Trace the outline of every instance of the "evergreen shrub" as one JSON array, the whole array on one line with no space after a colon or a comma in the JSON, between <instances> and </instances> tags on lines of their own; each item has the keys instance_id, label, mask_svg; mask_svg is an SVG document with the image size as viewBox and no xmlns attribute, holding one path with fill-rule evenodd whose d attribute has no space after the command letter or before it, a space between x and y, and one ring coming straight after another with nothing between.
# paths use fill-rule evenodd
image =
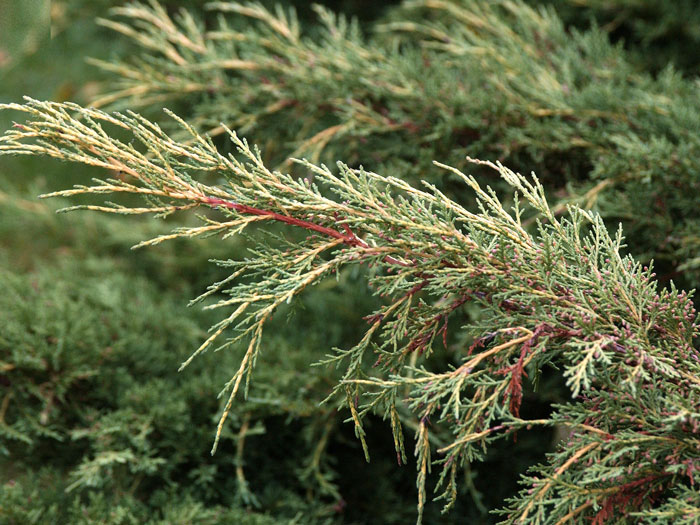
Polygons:
<instances>
[{"instance_id":1,"label":"evergreen shrub","mask_svg":"<svg viewBox=\"0 0 700 525\"><path fill-rule=\"evenodd\" d=\"M71 189L50 189L43 195L107 216L57 223L43 206L8 194L2 228L10 247L3 260L0 349L1 519L3 523L390 523L421 522L586 523L696 523L700 518L700 361L696 304L689 290L700 280L700 215L698 211L700 132L697 64L683 52L699 34L686 4L573 1L552 7L520 1L414 0L350 18L322 6L301 10L253 2L214 2L199 10L149 2L114 7L98 23L120 35L120 54L92 61L108 80L89 104L32 100L0 104L18 122L0 137L0 155L49 156L86 167L91 175ZM20 229L37 233L29 245ZM668 42L679 26L684 38Z\"/></svg>"}]
</instances>

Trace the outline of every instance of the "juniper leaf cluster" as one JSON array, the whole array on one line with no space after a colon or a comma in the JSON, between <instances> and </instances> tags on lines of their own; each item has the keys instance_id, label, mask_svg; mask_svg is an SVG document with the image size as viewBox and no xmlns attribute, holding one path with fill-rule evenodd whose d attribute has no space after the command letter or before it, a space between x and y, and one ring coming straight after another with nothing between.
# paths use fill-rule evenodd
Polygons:
<instances>
[{"instance_id":1,"label":"juniper leaf cluster","mask_svg":"<svg viewBox=\"0 0 700 525\"><path fill-rule=\"evenodd\" d=\"M639 68L637 60L620 46L611 44L607 31L595 27L579 30L566 26L552 8L530 6L523 2L424 1L407 2L387 13L384 21L362 32L357 25L318 7L320 29L310 33L298 24L293 11L268 9L262 5L231 2L207 5L220 16L207 28L187 13L172 17L156 4L135 4L111 11L115 18L101 22L131 38L138 47L134 57L96 64L115 75L110 92L95 101L98 106L142 108L164 103L187 103L192 109L191 125L215 134L223 132L221 122L241 132L265 135L268 159L274 166L289 157L305 156L314 161L331 162L338 158L379 171L398 169L414 184L424 177L435 158L465 170L464 156L497 158L509 166L527 171L535 164L544 183L563 192L561 200L599 211L613 225L622 220L639 256L659 263L663 280L685 278L689 286L697 284L697 217L693 197L697 193L698 109L696 84L669 65L655 76ZM444 183L437 174L435 182L442 188Z\"/></svg>"},{"instance_id":2,"label":"juniper leaf cluster","mask_svg":"<svg viewBox=\"0 0 700 525\"><path fill-rule=\"evenodd\" d=\"M337 170L298 160L308 176L299 178L266 168L261 153L231 131L226 131L238 154L221 154L211 140L171 114L191 138L177 141L155 124L134 113L110 114L76 105L30 101L2 106L26 113L29 119L0 138L2 154L44 155L112 170L120 175L59 192L52 196L131 193L145 197L145 205L87 204L83 208L120 214L151 213L160 216L197 209L202 225L178 229L141 244L156 244L172 238L218 234L224 237L254 230L260 241L244 260L218 261L232 273L200 297L219 296L208 308L225 311L210 336L182 366L213 345L220 349L245 341L235 372L223 390L228 399L218 427L215 449L236 393L247 390L256 362L264 349L263 329L276 310L309 288L358 265L366 269L372 291L384 299L384 305L367 315L368 329L352 348L337 348L326 360L342 372L329 402L345 406L362 442L364 417L373 412L389 420L400 462L406 461L403 427L415 427L419 518L426 500L425 481L432 467L439 469L440 491L448 509L455 500L457 476L469 462L481 460L488 445L533 425L563 425L571 430L569 439L526 481L531 485L505 508L507 522L533 523L587 516L601 520L634 512L651 517L676 497L695 505L684 487L696 482L698 393L697 316L688 293L659 288L650 269L621 254L622 234L610 236L599 215L573 206L561 217L553 212L537 179L524 177L498 164L487 163L517 192L512 211L506 211L495 193L455 168L440 164L475 192L477 213L470 211L427 182L421 190L403 180L339 164ZM561 369L574 400L558 406L548 419L532 420L520 418L524 377L535 377L549 366ZM479 305L479 313L460 329L473 335L473 343L457 348L456 365L438 371L429 366L431 352L446 341L450 319L466 303ZM109 126L127 130L134 140L125 143L104 130ZM192 175L214 175L222 183L208 185ZM523 223L535 219L538 227L530 234ZM688 519L698 513L671 507ZM433 433L440 439L437 451L430 443Z\"/></svg>"}]
</instances>

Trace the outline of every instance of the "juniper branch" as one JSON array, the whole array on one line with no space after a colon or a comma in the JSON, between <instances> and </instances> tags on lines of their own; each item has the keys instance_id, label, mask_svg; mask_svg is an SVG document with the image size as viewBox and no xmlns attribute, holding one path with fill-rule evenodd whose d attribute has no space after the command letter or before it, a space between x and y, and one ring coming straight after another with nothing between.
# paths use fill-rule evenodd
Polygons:
<instances>
[{"instance_id":1,"label":"juniper branch","mask_svg":"<svg viewBox=\"0 0 700 525\"><path fill-rule=\"evenodd\" d=\"M310 176L304 180L266 168L260 151L227 129L238 155L220 153L211 140L171 113L190 139L178 142L157 125L132 112L109 114L67 103L28 101L0 106L25 113L29 119L0 137L0 154L43 155L120 172L123 178L109 178L45 196L132 193L145 197L145 207L110 204L72 207L122 214L151 213L161 217L186 209L200 209L204 225L177 230L141 244L219 233L225 236L277 223L282 229L274 240L260 240L247 259L219 262L232 273L200 297L216 296L213 308L229 311L185 364L217 343L219 349L245 341L241 363L222 392L228 395L214 441L214 452L236 393L245 392L261 348L264 326L278 308L311 287L353 265L369 268L370 286L386 303L366 318L370 327L354 348L334 350L326 362L342 367L343 375L332 395L346 400L360 440L364 416L373 411L390 419L399 458L405 456L399 410L409 410L417 419L416 452L418 459L419 518L426 498L425 481L432 464L441 466L440 482L448 509L455 496L455 476L466 463L481 459L488 444L532 425L561 423L572 429L571 441L526 480L533 485L509 504L506 522L541 523L586 516L599 520L634 510L650 517L660 515L654 506L681 497L691 506L698 493L683 491L682 482L697 482L700 375L700 356L692 341L698 331L698 318L687 293L658 287L651 269L622 254L623 235L610 236L598 214L572 206L562 218L553 212L536 177L526 178L497 163L483 162L517 192L512 212L505 210L495 193L461 171L442 164L476 194L478 213L467 210L427 182L421 190L400 179L338 164L337 171L302 160L296 161ZM548 420L520 419L524 379L549 366L561 367L574 401L558 407ZM465 328L474 335L472 347L459 348L459 365L442 371L427 368L433 347L446 343L448 324L466 303L479 304L482 313ZM438 449L439 460L431 461L431 427L446 430L450 440ZM538 214L537 231L531 234L522 224L526 209ZM134 143L119 141L105 130L113 125L133 135ZM207 185L194 176L203 173L215 174L224 183Z\"/></svg>"},{"instance_id":2,"label":"juniper branch","mask_svg":"<svg viewBox=\"0 0 700 525\"><path fill-rule=\"evenodd\" d=\"M689 132L700 125L695 84L668 67L655 78L640 71L627 52L609 42L606 32L595 27L583 32L566 27L553 9L534 8L521 1L424 0L406 3L391 12L384 24L362 35L357 25L318 7L320 29L314 37L304 31L292 10L270 10L251 2L214 2L208 8L221 15L209 31L186 12L172 18L153 2L112 10L112 19L103 22L136 43L135 53L119 61L95 63L114 74L109 92L95 102L116 107L145 108L184 97L193 108L189 121L197 128L224 134L220 121L244 133L265 134L275 146L266 150L273 159L306 156L314 163L341 157L353 162L360 160L377 171L398 169L414 184L430 172L428 163L437 157L463 170L465 155L506 159L508 164L530 168L535 161L544 180L567 190L555 211L564 214L569 203L596 210L613 222L623 220L641 258L661 260L666 276L685 276L692 287L700 278L697 248L700 236L694 196L698 190L699 135ZM581 159L591 166L581 173Z\"/></svg>"}]
</instances>

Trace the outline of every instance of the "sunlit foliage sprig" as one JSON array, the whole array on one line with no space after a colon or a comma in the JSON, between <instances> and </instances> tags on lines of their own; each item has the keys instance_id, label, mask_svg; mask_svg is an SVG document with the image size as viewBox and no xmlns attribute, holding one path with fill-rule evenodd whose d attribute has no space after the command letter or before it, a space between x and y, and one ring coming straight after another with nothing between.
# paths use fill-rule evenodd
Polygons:
<instances>
[{"instance_id":1,"label":"sunlit foliage sprig","mask_svg":"<svg viewBox=\"0 0 700 525\"><path fill-rule=\"evenodd\" d=\"M342 377L333 390L332 400L345 403L365 452L363 418L371 412L389 420L400 464L406 460L402 422L415 421L419 520L426 499L425 482L432 467L437 467L446 510L455 501L457 476L470 462L482 459L489 444L538 424L568 427L570 434L545 465L538 466L525 481L527 488L504 509L506 523L553 523L588 517L597 522L633 515L650 521L669 518L689 524L700 517L697 493L700 357L692 341L698 330L698 317L686 292L658 289L651 270L620 254L622 235L610 237L599 215L573 206L560 218L550 207L536 178L526 178L500 165L487 162L516 192L512 211L505 210L495 194L458 170L438 163L475 192L479 214L467 210L427 183L421 190L400 179L338 164L336 171L302 160L306 179L267 169L259 151L227 129L237 155L221 155L211 140L171 114L190 138L178 141L138 114L109 114L75 105L28 100L25 105L9 104L0 107L26 113L28 119L0 137L0 154L42 155L105 168L119 175L49 195L132 194L144 196L146 205L94 204L73 207L123 214L153 213L159 217L197 208L203 223L141 242L149 246L172 238L219 234L224 237L250 231L260 242L245 260L219 261L232 273L201 296L218 298L210 307L225 312L210 336L182 366L214 345L221 349L245 340L239 364L224 389L228 399L218 427L214 450L235 396L247 386L264 345L263 329L278 308L314 285L353 266L367 268L371 292L383 298L384 306L367 314L368 329L354 347L333 349L325 362L341 368ZM574 400L558 406L548 419L531 420L520 418L524 380L534 380L548 367L561 369ZM457 366L436 371L423 366L454 329L448 322L463 305L479 305L480 313L462 330L472 334L472 343L458 349ZM430 438L439 429L450 438L436 448ZM205 185L196 175L212 174L223 182ZM524 227L524 217L538 220L534 235ZM134 139L128 143L113 137L117 129ZM258 234L277 223L273 237Z\"/></svg>"}]
</instances>

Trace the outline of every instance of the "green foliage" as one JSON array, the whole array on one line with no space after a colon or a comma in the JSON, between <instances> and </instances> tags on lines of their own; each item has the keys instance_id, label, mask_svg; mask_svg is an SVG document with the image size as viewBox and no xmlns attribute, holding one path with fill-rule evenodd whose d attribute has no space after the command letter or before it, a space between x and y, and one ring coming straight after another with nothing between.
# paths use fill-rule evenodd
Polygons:
<instances>
[{"instance_id":1,"label":"green foliage","mask_svg":"<svg viewBox=\"0 0 700 525\"><path fill-rule=\"evenodd\" d=\"M659 72L670 63L682 70L696 75L700 70L700 56L692 51L700 45L700 13L694 0L682 0L671 2L660 0L568 0L556 4L558 14L568 23L578 27L588 25L592 18L603 29L610 34L613 41L622 41L632 56L646 69ZM530 2L548 5L552 2Z\"/></svg>"},{"instance_id":2,"label":"green foliage","mask_svg":"<svg viewBox=\"0 0 700 525\"><path fill-rule=\"evenodd\" d=\"M28 0L24 2L14 2L6 0L0 0L0 72L23 55L33 52L49 38L50 2L43 0Z\"/></svg>"},{"instance_id":3,"label":"green foliage","mask_svg":"<svg viewBox=\"0 0 700 525\"><path fill-rule=\"evenodd\" d=\"M322 358L330 345L340 345L364 327L352 310L364 303L331 279L271 325L257 375L246 404L236 404L217 456L210 455L217 416L216 394L239 358L233 353L207 354L178 375L177 368L205 337L213 316L183 306L212 277L205 260L221 250L220 242L168 243L154 250L127 250L139 239L158 232L158 224L132 222L129 229L119 229L120 222L93 215L54 215L52 207L16 199L0 210L0 231L11 259L2 261L1 283L0 390L4 404L0 443L4 449L0 464L0 523L86 523L101 519L107 523L190 522L193 512L205 523L238 523L244 514L250 523L315 523L338 522L342 515L358 521L371 510L398 524L413 518L410 472L398 474L392 461L365 466L340 413L317 408L329 392L328 372L308 365ZM391 450L390 433L371 440L375 454ZM364 503L340 514L338 491L344 499L359 499ZM377 478L376 486L358 490L351 483ZM325 331L297 331L296 326L326 325Z\"/></svg>"},{"instance_id":4,"label":"green foliage","mask_svg":"<svg viewBox=\"0 0 700 525\"><path fill-rule=\"evenodd\" d=\"M177 494L167 494L168 505L162 505L163 513L161 517L155 518L152 512L139 501L129 494L121 494L110 497L106 492L91 492L87 498L81 498L65 491L62 479L49 472L41 471L35 474L30 474L0 486L0 524L28 524L61 523L82 524L107 523L117 525L155 524L166 525L174 524L183 525L223 525L233 523L244 525L270 525L282 523L294 523L294 520L281 520L240 508L226 508L206 506L190 497Z\"/></svg>"},{"instance_id":5,"label":"green foliage","mask_svg":"<svg viewBox=\"0 0 700 525\"><path fill-rule=\"evenodd\" d=\"M71 516L86 512L94 520L111 505L104 494L124 495L111 502L125 507L109 516L109 523L140 523L156 509L162 513L163 523L183 522L206 502L220 502L203 514L201 523L227 523L231 515L221 504L233 509L249 497L231 459L232 445L213 459L209 454L212 422L217 410L213 389L234 356L222 354L201 361L187 376L172 373L204 334L201 325L206 322L199 311L184 309L182 295L164 294L143 278L128 274L104 260L90 260L80 267L61 265L43 267L27 277L3 271L0 277L2 284L2 380L4 387L1 430L4 468L12 478L4 481L1 513L3 522L74 522ZM308 367L307 356L299 355L274 369L275 383L270 378L251 394L258 400L233 416L240 427L244 418L265 418L274 436L279 430L273 416L308 417L313 411L313 386L298 372ZM261 490L258 503L274 509L273 501L280 498L285 504L277 504L277 520L303 512L311 522L319 511L295 495L293 486L275 483L274 465L256 467L251 483ZM46 506L24 508L9 502L24 498L37 499L33 488L36 484L57 485L54 497L42 498ZM48 470L36 480L26 473L15 479L13 474L38 468L47 463L59 466L68 476L52 482L58 473ZM266 399L280 397L275 388L299 392L297 400L289 399L290 406L277 407ZM291 353L283 330L276 346L282 354ZM269 431L258 424L248 432L249 440ZM300 439L295 446L312 454L314 444ZM231 444L247 435L228 431L225 439ZM180 509L163 503L174 497L186 500ZM56 447L60 447L60 457L53 458ZM179 485L184 476L188 484Z\"/></svg>"},{"instance_id":6,"label":"green foliage","mask_svg":"<svg viewBox=\"0 0 700 525\"><path fill-rule=\"evenodd\" d=\"M221 218L201 214L202 226L180 228L140 244L153 245L174 238L219 235L224 239L261 223L276 222L308 231L304 238L277 236L257 244L244 261L219 261L233 272L198 298L196 302L224 293L209 309L230 309L203 344L183 363L181 370L232 328L234 333L217 351L246 340L244 354L224 390L228 395L212 452L216 450L236 395L243 387L247 397L251 375L260 355L263 330L275 312L311 286L358 264L371 267L369 286L387 302L367 318L370 327L354 347L338 350L324 361L344 370L328 399L345 400L367 460L369 456L362 420L372 412L390 421L399 462L406 462L402 424L415 426L420 521L426 496L425 485L431 464L431 432L438 434L441 471L439 485L448 510L457 499L456 476L465 463L481 460L488 444L534 424L563 425L576 430L567 449L560 449L509 509L509 522L584 515L590 506L596 519L645 509L658 498L670 497L681 475L695 482L694 468L683 466L695 460L694 434L698 389L697 351L691 346L698 329L696 312L685 292L657 291L652 272L629 257L621 258L622 237L610 238L600 217L579 208L569 208L569 218L558 219L548 205L541 186L501 166L490 164L518 193L512 215L505 211L493 192L482 190L476 180L448 167L476 192L479 215L468 211L427 183L428 191L417 190L401 180L339 165L339 174L303 161L310 176L302 180L266 169L260 153L229 131L242 159L219 154L213 143L179 120L192 137L188 145L176 141L141 116L111 115L69 104L31 102L7 107L28 113L31 119L1 138L0 151L17 154L42 154L126 173L131 179L106 179L51 195L130 193L146 197L147 206L85 205L78 208L122 214L154 213L161 216L203 206L220 211ZM537 421L520 419L523 376L536 376L547 366L561 367L572 396L583 400L559 406L547 419ZM446 343L448 317L469 300L482 308L466 331L474 333L474 344L461 351L461 365L437 373L422 366L440 335ZM140 445L129 438L129 453L100 455L78 469L78 478L90 486L94 472L114 463L133 463L147 473L159 464L156 458L133 455ZM135 146L110 137L102 127L110 125L127 129L153 156L143 155ZM121 434L148 436L139 419L107 425ZM638 457L635 443L658 431L658 453ZM211 187L190 177L189 172L216 173L226 184ZM536 235L530 235L522 226L529 207L540 216ZM646 407L643 425L628 416L632 408ZM577 490L558 489L556 480ZM656 421L648 412L652 406L659 415ZM667 461L655 467L657 456Z\"/></svg>"},{"instance_id":7,"label":"green foliage","mask_svg":"<svg viewBox=\"0 0 700 525\"><path fill-rule=\"evenodd\" d=\"M648 261L653 255L663 272L662 279L685 277L690 287L698 284L698 264L687 255L698 244L697 183L700 119L696 83L668 67L655 76L643 71L622 47L610 44L607 32L594 27L582 31L565 26L552 9L534 9L521 2L411 2L390 12L369 38L353 23L318 8L320 29L306 35L291 10L269 10L258 4L214 3L209 8L235 17L220 18L215 30L207 30L189 14L174 18L141 3L111 11L116 19L101 22L131 38L141 50L120 61L95 63L115 76L110 92L94 102L98 106L141 108L186 102L189 123L214 135L223 133L221 122L242 133L263 136L261 144L272 166L289 157L307 156L313 161L333 162L338 158L415 182L430 175L429 165L435 158L464 170L466 155L499 159L516 169L530 170L535 164L544 183L565 192L564 200L597 210L613 225L622 220L638 255ZM450 182L433 175L439 187L451 191ZM153 21L169 20L166 29Z\"/></svg>"},{"instance_id":8,"label":"green foliage","mask_svg":"<svg viewBox=\"0 0 700 525\"><path fill-rule=\"evenodd\" d=\"M505 523L695 522L698 518L698 318L690 294L678 290L668 278L698 282L697 154L700 125L696 81L658 63L677 52L662 40L680 24L693 39L692 17L681 22L684 6L584 3L599 20L635 13L620 25L568 25L582 7L533 8L524 3L421 0L388 10L380 23L357 22L316 7L317 25L308 25L311 13L255 3L217 2L199 14L136 3L114 9L101 24L128 38L138 51L94 62L112 79L93 105L142 111L109 114L85 105L32 101L0 107L26 120L0 138L0 154L48 156L88 166L94 182L55 192L74 181L28 184L61 199L86 198L77 208L166 219L155 225L131 216L128 230L110 217L52 219L43 207L7 190L0 229L10 240L1 283L6 290L0 339L2 451L5 455L0 518L7 521L267 523L406 522L416 515L405 506L418 493L418 521L484 521L486 510L498 508ZM541 179L524 177L498 163L465 160L465 154L500 159L519 170L536 169ZM257 137L263 153L228 128ZM529 465L520 493L510 484ZM36 485L53 487L35 506ZM609 40L632 33L627 50ZM433 491L449 513L426 503ZM415 477L391 464L415 463ZM653 256L662 274L659 279L646 265ZM653 16L662 19L655 34L647 23ZM156 108L165 103L175 110L164 117ZM60 256L56 265L41 261L41 255ZM623 220L628 245L615 230ZM334 171L321 163L344 158ZM125 254L128 244L152 247Z\"/></svg>"}]
</instances>

